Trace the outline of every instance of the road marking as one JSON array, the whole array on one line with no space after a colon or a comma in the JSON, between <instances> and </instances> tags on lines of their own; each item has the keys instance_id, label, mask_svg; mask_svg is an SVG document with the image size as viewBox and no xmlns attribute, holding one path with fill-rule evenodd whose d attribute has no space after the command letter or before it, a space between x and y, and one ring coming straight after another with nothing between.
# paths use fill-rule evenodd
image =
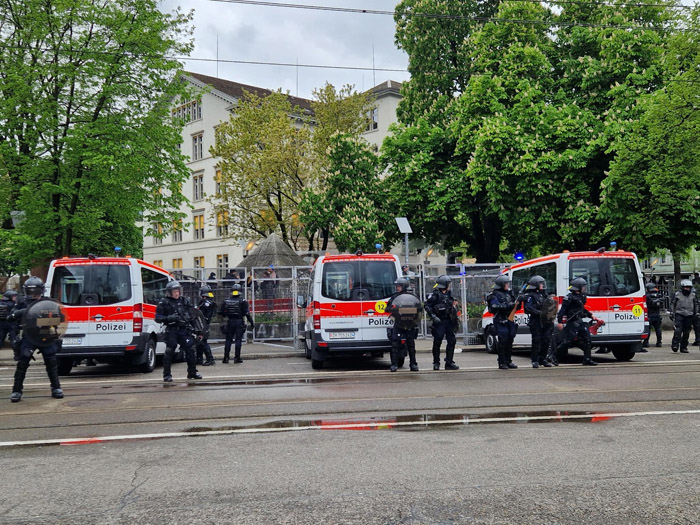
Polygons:
<instances>
[{"instance_id":1,"label":"road marking","mask_svg":"<svg viewBox=\"0 0 700 525\"><path fill-rule=\"evenodd\" d=\"M191 432L177 432L94 437L0 442L0 446L5 448L14 447L50 445L72 446L99 443L144 440L165 439L184 437L199 437L244 434L261 434L308 430L358 430L418 427L468 425L494 423L518 423L575 420L589 420L593 422L607 421L613 418L662 416L673 415L699 415L700 410L679 410L675 411L650 411L623 413L555 414L557 415L471 418L464 417L448 420L434 420L412 421L373 420L346 422L325 422L321 420L318 424L275 428L264 427L260 428L245 428Z\"/></svg>"}]
</instances>

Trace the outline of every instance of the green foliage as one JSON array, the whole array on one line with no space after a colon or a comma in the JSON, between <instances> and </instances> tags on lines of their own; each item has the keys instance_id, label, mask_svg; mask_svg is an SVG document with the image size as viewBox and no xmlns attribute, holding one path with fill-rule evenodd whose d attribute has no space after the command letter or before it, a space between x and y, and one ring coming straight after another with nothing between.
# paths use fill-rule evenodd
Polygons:
<instances>
[{"instance_id":1,"label":"green foliage","mask_svg":"<svg viewBox=\"0 0 700 525\"><path fill-rule=\"evenodd\" d=\"M553 13L541 4L521 2L482 3L405 0L397 10L397 42L408 52L412 78L405 86L398 127L382 148L393 196L405 192L393 202L430 242L441 241L446 248L463 245L481 262L495 261L518 248L529 253L589 248L622 230L609 223L619 214L627 213L635 197L601 210L601 193L633 188L632 181L613 182L611 163L634 142L633 133L647 133L637 126L644 111L643 99L663 86L662 62L672 56L687 56L686 51L667 52L672 28L678 21L678 12L661 5L643 6L570 3ZM483 9L494 9L487 16L495 19L561 21L563 25L521 24L483 20ZM405 16L404 9L410 12L435 12L466 17L448 20ZM624 26L669 27L669 33L657 30L627 30ZM430 69L430 57L441 66ZM663 185L663 177L649 175Z\"/></svg>"},{"instance_id":2,"label":"green foliage","mask_svg":"<svg viewBox=\"0 0 700 525\"><path fill-rule=\"evenodd\" d=\"M301 109L292 107L287 96L279 92L274 92L264 98L248 92L238 103L235 113L228 122L223 123L217 127L215 144L210 150L212 155L220 158L221 177L219 194L212 197L217 213L228 212L229 236L240 238L249 236L251 232L266 238L270 233L279 231L285 243L291 246L299 227L297 214L300 197L311 172L310 131L307 123L298 123L291 115L303 116Z\"/></svg>"},{"instance_id":3,"label":"green foliage","mask_svg":"<svg viewBox=\"0 0 700 525\"><path fill-rule=\"evenodd\" d=\"M386 244L388 239L385 229L393 225L393 218L384 205L386 201L385 191L380 183L378 167L378 159L366 142L351 135L343 135L337 134L330 139L328 157L328 172L324 179L324 187L322 192L306 189L300 210L305 221L323 223L332 231L335 244L340 251L353 252L357 250L373 251L376 243Z\"/></svg>"},{"instance_id":4,"label":"green foliage","mask_svg":"<svg viewBox=\"0 0 700 525\"><path fill-rule=\"evenodd\" d=\"M10 179L2 183L10 209L24 212L24 220L13 230L6 208L0 210L4 237L22 269L60 255L110 252L116 244L131 253L140 253L142 242L138 222L168 224L178 216L176 210L183 199L178 186L189 176L183 158L179 153L180 129L170 124L169 103L172 98L183 94L183 85L175 80L180 67L179 62L164 57L189 53L191 45L179 41L191 18L181 13L162 14L155 0L123 0L99 3L83 0L68 0L57 3L40 0L6 0L0 6L1 41L0 72L0 172Z\"/></svg>"}]
</instances>

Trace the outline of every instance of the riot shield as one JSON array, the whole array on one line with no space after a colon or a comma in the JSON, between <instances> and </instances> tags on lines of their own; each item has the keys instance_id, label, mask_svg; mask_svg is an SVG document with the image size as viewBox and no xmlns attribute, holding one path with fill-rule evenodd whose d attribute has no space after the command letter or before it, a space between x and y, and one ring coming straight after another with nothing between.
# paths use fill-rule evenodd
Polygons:
<instances>
[{"instance_id":1,"label":"riot shield","mask_svg":"<svg viewBox=\"0 0 700 525\"><path fill-rule=\"evenodd\" d=\"M65 334L68 325L68 321L65 308L58 302L49 298L41 298L29 306L25 312L23 318L23 334L30 343L40 348L48 347Z\"/></svg>"},{"instance_id":2,"label":"riot shield","mask_svg":"<svg viewBox=\"0 0 700 525\"><path fill-rule=\"evenodd\" d=\"M548 295L544 301L541 310L540 318L543 325L553 324L557 314L557 303L551 295Z\"/></svg>"}]
</instances>

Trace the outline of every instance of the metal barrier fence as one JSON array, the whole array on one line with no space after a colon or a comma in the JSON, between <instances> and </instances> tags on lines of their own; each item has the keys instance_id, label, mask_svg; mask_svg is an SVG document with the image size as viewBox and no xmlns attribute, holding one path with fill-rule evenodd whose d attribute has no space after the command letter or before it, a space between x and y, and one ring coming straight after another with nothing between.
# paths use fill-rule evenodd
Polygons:
<instances>
[{"instance_id":1,"label":"metal barrier fence","mask_svg":"<svg viewBox=\"0 0 700 525\"><path fill-rule=\"evenodd\" d=\"M210 274L209 269L177 269L172 271L183 285L183 292L195 306L199 301L200 288L205 284L211 287L218 307L230 296L234 285L241 285L243 297L248 300L255 327L252 342L296 342L303 333L306 311L297 305L297 297L307 292L312 266L285 267L274 267L236 268L229 271L223 278L201 279L196 277ZM433 290L439 275L448 275L452 280L451 289L460 306L459 324L457 334L464 344L476 344L480 343L482 314L485 308L485 297L489 293L493 281L504 265L495 264L451 265L432 265L409 265L407 276L415 294L424 302ZM220 328L224 320L217 314L213 319L210 334L212 340L224 338ZM427 320L424 315L420 325L419 338L430 338Z\"/></svg>"}]
</instances>

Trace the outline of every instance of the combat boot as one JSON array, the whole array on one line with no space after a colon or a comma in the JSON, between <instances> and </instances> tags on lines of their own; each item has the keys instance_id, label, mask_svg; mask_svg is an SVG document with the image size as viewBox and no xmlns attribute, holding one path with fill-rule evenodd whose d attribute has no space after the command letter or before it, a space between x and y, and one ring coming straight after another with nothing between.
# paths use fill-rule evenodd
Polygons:
<instances>
[{"instance_id":1,"label":"combat boot","mask_svg":"<svg viewBox=\"0 0 700 525\"><path fill-rule=\"evenodd\" d=\"M598 363L593 360L589 357L584 357L582 363L582 365L587 366L597 366Z\"/></svg>"},{"instance_id":2,"label":"combat boot","mask_svg":"<svg viewBox=\"0 0 700 525\"><path fill-rule=\"evenodd\" d=\"M460 368L459 367L454 361L450 361L445 363L445 370L457 370Z\"/></svg>"},{"instance_id":3,"label":"combat boot","mask_svg":"<svg viewBox=\"0 0 700 525\"><path fill-rule=\"evenodd\" d=\"M10 398L11 402L17 402L21 401L22 396L22 392L14 391L13 393L12 391Z\"/></svg>"},{"instance_id":4,"label":"combat boot","mask_svg":"<svg viewBox=\"0 0 700 525\"><path fill-rule=\"evenodd\" d=\"M212 357L211 359L209 359L202 364L202 366L213 366L215 365L215 361Z\"/></svg>"},{"instance_id":5,"label":"combat boot","mask_svg":"<svg viewBox=\"0 0 700 525\"><path fill-rule=\"evenodd\" d=\"M188 374L187 379L201 379L203 378L199 373L196 372Z\"/></svg>"},{"instance_id":6,"label":"combat boot","mask_svg":"<svg viewBox=\"0 0 700 525\"><path fill-rule=\"evenodd\" d=\"M62 399L64 396L64 394L61 388L52 388L52 397L58 399Z\"/></svg>"},{"instance_id":7,"label":"combat boot","mask_svg":"<svg viewBox=\"0 0 700 525\"><path fill-rule=\"evenodd\" d=\"M230 351L225 351L224 354L222 361L223 364L228 364L229 362L230 355Z\"/></svg>"},{"instance_id":8,"label":"combat boot","mask_svg":"<svg viewBox=\"0 0 700 525\"><path fill-rule=\"evenodd\" d=\"M433 365L433 370L438 370L440 369L440 365L439 362L434 362Z\"/></svg>"},{"instance_id":9,"label":"combat boot","mask_svg":"<svg viewBox=\"0 0 700 525\"><path fill-rule=\"evenodd\" d=\"M519 367L516 364L511 361L509 361L506 366L510 369L516 369Z\"/></svg>"},{"instance_id":10,"label":"combat boot","mask_svg":"<svg viewBox=\"0 0 700 525\"><path fill-rule=\"evenodd\" d=\"M532 368L539 368L539 362L535 361L532 361Z\"/></svg>"}]
</instances>

